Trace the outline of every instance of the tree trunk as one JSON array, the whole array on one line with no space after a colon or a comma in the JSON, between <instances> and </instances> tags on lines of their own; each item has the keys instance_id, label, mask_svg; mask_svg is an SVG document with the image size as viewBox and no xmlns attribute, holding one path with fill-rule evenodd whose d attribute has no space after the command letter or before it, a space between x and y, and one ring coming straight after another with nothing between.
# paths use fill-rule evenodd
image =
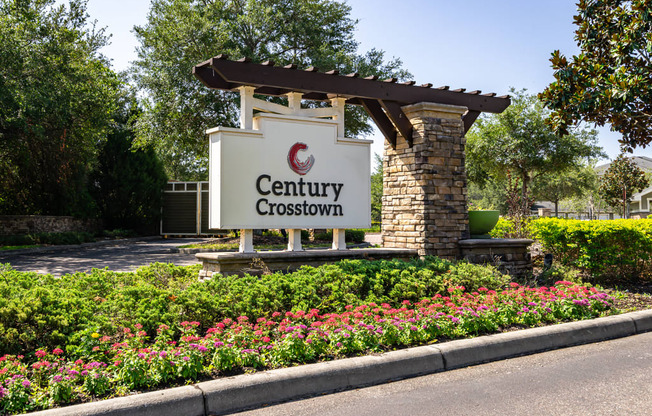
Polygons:
<instances>
[{"instance_id":1,"label":"tree trunk","mask_svg":"<svg viewBox=\"0 0 652 416\"><path fill-rule=\"evenodd\" d=\"M627 212L626 208L627 198L626 188L624 186L623 191L623 213L622 218L627 218Z\"/></svg>"},{"instance_id":2,"label":"tree trunk","mask_svg":"<svg viewBox=\"0 0 652 416\"><path fill-rule=\"evenodd\" d=\"M522 184L522 202L521 200L522 206L522 215L526 216L530 214L530 207L528 203L529 202L528 193L528 183L530 178L526 172L522 172L521 176Z\"/></svg>"},{"instance_id":3,"label":"tree trunk","mask_svg":"<svg viewBox=\"0 0 652 416\"><path fill-rule=\"evenodd\" d=\"M559 200L555 200L554 202L555 206L555 217L557 218L559 217L558 204Z\"/></svg>"}]
</instances>

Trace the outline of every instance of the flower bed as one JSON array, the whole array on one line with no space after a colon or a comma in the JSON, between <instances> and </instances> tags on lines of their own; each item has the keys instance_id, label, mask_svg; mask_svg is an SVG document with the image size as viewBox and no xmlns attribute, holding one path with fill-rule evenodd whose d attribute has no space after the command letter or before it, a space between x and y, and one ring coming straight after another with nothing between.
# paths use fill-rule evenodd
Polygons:
<instances>
[{"instance_id":1,"label":"flower bed","mask_svg":"<svg viewBox=\"0 0 652 416\"><path fill-rule=\"evenodd\" d=\"M251 369L265 369L431 343L438 341L495 332L514 326L529 326L596 317L614 312L611 298L598 290L560 281L554 287L533 289L511 283L509 288L496 291L481 287L471 293L460 286L448 288L446 295L438 295L416 302L404 301L400 307L384 304L369 303L357 306L347 305L341 313L321 313L316 309L283 313L275 312L269 316L251 320L245 316L224 319L200 334L200 323L184 321L176 329L162 324L151 341L139 323L116 334L89 332L75 348L37 349L18 355L0 356L0 410L6 413L17 413L99 398L123 395L133 391L185 383Z\"/></svg>"}]
</instances>

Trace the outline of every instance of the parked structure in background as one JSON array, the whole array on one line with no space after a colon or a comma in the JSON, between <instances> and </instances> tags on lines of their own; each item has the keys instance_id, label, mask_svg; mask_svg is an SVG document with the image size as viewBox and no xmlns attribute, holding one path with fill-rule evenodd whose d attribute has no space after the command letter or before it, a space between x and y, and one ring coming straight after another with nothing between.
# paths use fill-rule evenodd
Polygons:
<instances>
[{"instance_id":1,"label":"parked structure in background","mask_svg":"<svg viewBox=\"0 0 652 416\"><path fill-rule=\"evenodd\" d=\"M630 218L634 219L647 218L650 214L651 210L652 198L652 187L648 187L640 192L633 195L632 200L629 205Z\"/></svg>"},{"instance_id":2,"label":"parked structure in background","mask_svg":"<svg viewBox=\"0 0 652 416\"><path fill-rule=\"evenodd\" d=\"M207 181L200 182L168 182L163 193L163 199L162 214L160 230L160 235L208 235L221 234L220 230L209 230L208 225L208 203L209 185Z\"/></svg>"}]
</instances>

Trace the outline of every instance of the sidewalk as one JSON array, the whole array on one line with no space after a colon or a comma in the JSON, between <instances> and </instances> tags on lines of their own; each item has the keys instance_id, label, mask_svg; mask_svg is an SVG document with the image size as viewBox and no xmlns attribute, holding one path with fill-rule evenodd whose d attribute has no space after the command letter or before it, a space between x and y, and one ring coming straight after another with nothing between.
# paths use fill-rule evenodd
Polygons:
<instances>
[{"instance_id":1,"label":"sidewalk","mask_svg":"<svg viewBox=\"0 0 652 416\"><path fill-rule=\"evenodd\" d=\"M144 416L149 415L171 416L181 415L188 416L221 415L307 397L384 383L389 381L420 376L503 359L578 345L625 337L652 331L652 309L614 316L491 335L389 352L383 354L351 358L224 378L182 387L33 413L37 416L83 415L87 416L116 415Z\"/></svg>"}]
</instances>

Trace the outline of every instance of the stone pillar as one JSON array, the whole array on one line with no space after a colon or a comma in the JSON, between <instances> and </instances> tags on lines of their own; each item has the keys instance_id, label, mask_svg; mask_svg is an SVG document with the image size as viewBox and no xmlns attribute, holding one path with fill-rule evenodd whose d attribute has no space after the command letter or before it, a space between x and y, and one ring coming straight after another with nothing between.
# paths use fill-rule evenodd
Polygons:
<instances>
[{"instance_id":1,"label":"stone pillar","mask_svg":"<svg viewBox=\"0 0 652 416\"><path fill-rule=\"evenodd\" d=\"M401 108L414 127L412 148L399 134L395 149L386 141L383 162L382 233L382 247L407 248L418 250L419 256L430 255L451 259L460 257L458 241L469 237L464 147L464 127L461 117L467 107L428 103L419 103Z\"/></svg>"}]
</instances>

